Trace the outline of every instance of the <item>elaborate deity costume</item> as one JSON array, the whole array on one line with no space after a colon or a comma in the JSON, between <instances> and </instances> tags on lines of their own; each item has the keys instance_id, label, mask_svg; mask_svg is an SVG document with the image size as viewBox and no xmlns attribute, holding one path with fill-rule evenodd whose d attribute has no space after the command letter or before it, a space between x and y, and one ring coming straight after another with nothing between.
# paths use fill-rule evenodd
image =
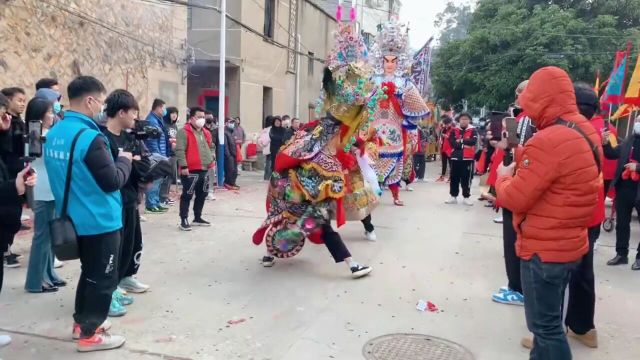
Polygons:
<instances>
[{"instance_id":1,"label":"elaborate deity costume","mask_svg":"<svg viewBox=\"0 0 640 360\"><path fill-rule=\"evenodd\" d=\"M415 176L412 164L412 159L418 144L417 124L420 119L429 113L429 109L417 89L408 76L411 63L408 51L408 39L405 27L393 21L383 25L372 48L371 57L375 71L373 82L385 93L386 97L382 98L376 111L373 124L381 141L378 159L375 163L375 168L380 182L388 186L392 193L396 205L403 205L399 198L399 187L401 181L412 182Z\"/></svg>"},{"instance_id":2,"label":"elaborate deity costume","mask_svg":"<svg viewBox=\"0 0 640 360\"><path fill-rule=\"evenodd\" d=\"M330 219L335 216L339 226L347 220L343 200L348 187L342 164L337 155L340 150L350 152L355 140L355 134L362 125L372 119L378 93L368 80L371 74L366 45L351 25L340 25L336 38L334 51L327 57L323 80L323 92L319 108L326 116L295 133L294 137L284 145L276 157L274 172L270 182L267 201L268 217L252 237L256 246L265 241L269 255L263 257L263 266L273 266L274 257L287 258L299 253L307 239L315 243L324 243L336 262L346 261L354 277L360 277L368 274L372 269L356 263L337 232L332 229Z\"/></svg>"},{"instance_id":3,"label":"elaborate deity costume","mask_svg":"<svg viewBox=\"0 0 640 360\"><path fill-rule=\"evenodd\" d=\"M339 150L337 154L345 175L345 194L343 204L347 221L361 221L365 229L365 236L368 240L373 241L377 239L372 222L371 214L373 210L378 204L382 192L378 183L377 176L373 167L374 163L373 159L377 156L377 138L374 131L370 131L361 134L357 137L354 146L351 147L350 151Z\"/></svg>"}]
</instances>

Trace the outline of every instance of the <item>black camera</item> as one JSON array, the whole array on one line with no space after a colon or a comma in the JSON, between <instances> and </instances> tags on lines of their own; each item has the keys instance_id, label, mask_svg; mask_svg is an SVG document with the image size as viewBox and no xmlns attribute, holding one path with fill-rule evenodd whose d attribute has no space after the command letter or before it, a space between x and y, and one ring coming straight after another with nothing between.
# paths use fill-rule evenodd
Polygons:
<instances>
[{"instance_id":1,"label":"black camera","mask_svg":"<svg viewBox=\"0 0 640 360\"><path fill-rule=\"evenodd\" d=\"M162 131L156 127L150 125L150 122L145 120L136 120L135 125L132 132L137 140L156 139L160 138L162 135Z\"/></svg>"}]
</instances>

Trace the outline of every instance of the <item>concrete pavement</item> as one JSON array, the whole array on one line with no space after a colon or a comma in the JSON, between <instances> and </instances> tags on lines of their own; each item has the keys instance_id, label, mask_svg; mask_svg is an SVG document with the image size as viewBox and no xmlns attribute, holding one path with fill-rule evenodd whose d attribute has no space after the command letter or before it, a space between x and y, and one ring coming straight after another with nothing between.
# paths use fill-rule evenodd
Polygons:
<instances>
[{"instance_id":1,"label":"concrete pavement","mask_svg":"<svg viewBox=\"0 0 640 360\"><path fill-rule=\"evenodd\" d=\"M148 294L138 295L125 318L113 319L113 332L127 336L127 343L122 350L78 355L70 336L75 286L79 271L79 262L71 262L58 271L71 285L54 294L26 294L23 289L26 269L26 258L21 269L5 269L5 284L0 300L0 333L11 333L14 343L0 351L0 358L7 360L88 359L173 359L238 359L271 360L362 359L362 346L371 338L390 333L422 333L445 338L465 346L480 360L527 359L527 352L519 347L520 338L527 334L522 307L495 304L490 301L490 295L506 282L502 253L501 227L491 222L496 214L478 204L472 207L444 205L449 190L446 184L418 183L412 193L402 191L405 208L393 207L389 193L384 194L382 204L372 215L379 241L365 241L361 223L349 223L340 230L355 259L374 268L370 277L355 281L351 280L345 264L335 265L323 246L307 244L301 254L290 260L280 260L273 268L265 269L258 263L265 250L251 244L251 235L264 218L264 199L266 183L259 181L261 174L244 172L240 178L241 192L218 192L218 200L205 204L205 216L215 225L185 233L178 230L177 206L165 215L146 215L151 221L143 224L145 247L140 279L152 286ZM592 351L572 341L574 359L637 359L640 340L640 272L633 273L628 266L612 268L604 264L614 254L612 234L603 233L602 244L595 255L597 290L596 321L600 337L600 348ZM414 308L419 299L433 301L442 311L437 313L419 312ZM27 254L30 238L17 240L17 249ZM638 236L635 230L631 247L636 247ZM436 172L435 165L427 167L429 175Z\"/></svg>"}]
</instances>

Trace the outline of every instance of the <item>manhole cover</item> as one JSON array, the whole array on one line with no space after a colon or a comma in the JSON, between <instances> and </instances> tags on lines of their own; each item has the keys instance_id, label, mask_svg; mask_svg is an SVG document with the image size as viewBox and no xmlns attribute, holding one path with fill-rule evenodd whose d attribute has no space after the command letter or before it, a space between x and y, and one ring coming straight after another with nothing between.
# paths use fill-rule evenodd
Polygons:
<instances>
[{"instance_id":1,"label":"manhole cover","mask_svg":"<svg viewBox=\"0 0 640 360\"><path fill-rule=\"evenodd\" d=\"M365 359L372 360L473 360L474 358L470 351L458 344L447 340L427 335L413 334L390 334L375 338L366 343L363 349L363 354Z\"/></svg>"}]
</instances>

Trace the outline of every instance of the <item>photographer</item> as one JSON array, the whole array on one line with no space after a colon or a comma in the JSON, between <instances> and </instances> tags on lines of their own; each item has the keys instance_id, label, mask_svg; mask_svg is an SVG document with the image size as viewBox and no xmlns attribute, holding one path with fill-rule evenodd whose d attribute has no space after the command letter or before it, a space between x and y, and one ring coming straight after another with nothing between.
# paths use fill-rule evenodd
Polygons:
<instances>
[{"instance_id":1,"label":"photographer","mask_svg":"<svg viewBox=\"0 0 640 360\"><path fill-rule=\"evenodd\" d=\"M524 91L519 97L519 103L529 115L538 131L526 144L520 156L508 166L500 165L496 185L497 201L513 212L513 222L517 235L516 252L521 261L521 277L527 326L534 335L531 359L571 359L571 353L563 324L562 307L565 291L572 272L576 270L582 258L589 250L587 230L592 218L600 189L600 169L603 149L599 146L600 138L586 118L578 112L573 84L567 73L558 67L544 67L533 73Z\"/></svg>"},{"instance_id":2,"label":"photographer","mask_svg":"<svg viewBox=\"0 0 640 360\"><path fill-rule=\"evenodd\" d=\"M72 172L69 189L67 213L75 227L81 266L81 272L76 295L73 332L78 338L77 351L85 352L118 348L124 344L126 338L106 333L109 324L105 322L113 296L118 284L118 262L122 233L122 201L119 189L127 182L131 171L132 153L120 151L115 161L108 147L108 141L95 122L104 117L103 109L106 90L103 84L94 77L80 76L69 83L67 91L71 108L65 112L65 117L48 132L44 152L44 159L51 187L56 203L56 211L60 213L65 195L65 187L72 143L77 140L73 153Z\"/></svg>"},{"instance_id":3,"label":"photographer","mask_svg":"<svg viewBox=\"0 0 640 360\"><path fill-rule=\"evenodd\" d=\"M153 102L151 111L145 119L148 122L150 126L154 127L159 131L160 135L159 137L151 137L145 140L145 145L152 154L168 158L170 154L170 145L168 146L167 134L163 118L167 112L164 101L160 99L155 99ZM146 193L146 211L150 213L163 213L169 210L168 208L160 202L160 187L163 180L161 179L156 179Z\"/></svg>"},{"instance_id":4,"label":"photographer","mask_svg":"<svg viewBox=\"0 0 640 360\"><path fill-rule=\"evenodd\" d=\"M122 239L119 262L118 277L120 288L133 293L142 293L148 290L149 286L142 283L133 277L133 270L136 266L135 255L142 247L142 238L135 235L141 234L138 207L138 193L140 186L140 174L136 171L137 165L142 159L138 149L144 146L140 140L135 139L134 135L126 131L134 127L139 109L136 101L132 94L125 90L116 90L107 97L105 104L105 110L107 119L106 126L102 131L109 141L111 153L115 158L120 151L134 151L132 172L128 180L120 189L123 207L123 224ZM133 299L117 290L113 293L109 314L113 316L121 316L127 312L124 306L132 303Z\"/></svg>"}]
</instances>

